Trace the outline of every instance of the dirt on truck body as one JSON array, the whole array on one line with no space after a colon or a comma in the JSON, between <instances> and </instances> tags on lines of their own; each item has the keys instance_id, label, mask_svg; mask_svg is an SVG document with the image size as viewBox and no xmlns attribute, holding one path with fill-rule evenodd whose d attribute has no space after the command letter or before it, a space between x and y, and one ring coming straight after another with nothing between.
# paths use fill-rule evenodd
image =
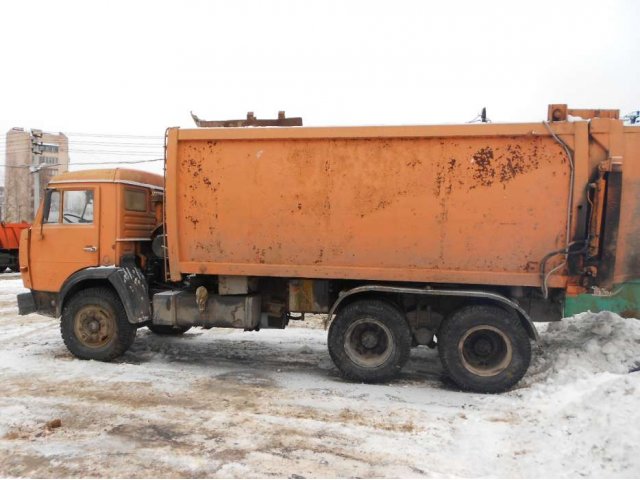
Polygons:
<instances>
[{"instance_id":1,"label":"dirt on truck body","mask_svg":"<svg viewBox=\"0 0 640 480\"><path fill-rule=\"evenodd\" d=\"M36 310L62 319L63 339L77 357L111 360L127 349L142 325L159 334L181 334L191 327L280 328L310 312L328 314L328 348L335 365L347 379L376 382L394 377L407 361L411 346L437 346L446 374L463 389L495 393L510 388L525 374L531 358L531 341L538 337L533 321L551 321L582 311L610 310L630 316L638 315L640 290L640 127L624 126L615 110L568 110L565 105L551 105L548 120L540 123L430 126L308 128L304 127L241 128L238 121L212 123L233 128L167 129L165 177L124 170L72 173L53 178L32 229L21 238L21 269L25 285L33 291L19 299L24 313ZM264 125L299 124L283 117ZM48 247L60 252L60 258L44 255Z\"/></svg>"}]
</instances>

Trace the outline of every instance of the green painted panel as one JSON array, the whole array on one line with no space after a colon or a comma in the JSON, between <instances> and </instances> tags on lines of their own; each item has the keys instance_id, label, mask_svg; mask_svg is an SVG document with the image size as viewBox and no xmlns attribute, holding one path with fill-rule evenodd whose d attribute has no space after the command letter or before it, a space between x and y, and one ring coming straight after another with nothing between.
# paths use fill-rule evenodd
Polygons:
<instances>
[{"instance_id":1,"label":"green painted panel","mask_svg":"<svg viewBox=\"0 0 640 480\"><path fill-rule=\"evenodd\" d=\"M624 317L631 318L640 318L640 279L638 279L615 286L612 291L612 295L608 296L589 294L582 294L575 296L566 296L564 304L564 317L568 317L580 313L588 311L594 312L609 311L616 313Z\"/></svg>"}]
</instances>

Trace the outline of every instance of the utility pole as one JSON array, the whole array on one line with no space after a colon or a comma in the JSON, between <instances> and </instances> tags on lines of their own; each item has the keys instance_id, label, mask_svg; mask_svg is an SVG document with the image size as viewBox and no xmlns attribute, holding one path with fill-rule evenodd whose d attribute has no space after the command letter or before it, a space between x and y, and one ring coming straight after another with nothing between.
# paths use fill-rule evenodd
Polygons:
<instances>
[{"instance_id":1,"label":"utility pole","mask_svg":"<svg viewBox=\"0 0 640 480\"><path fill-rule=\"evenodd\" d=\"M43 145L42 138L43 134L42 130L32 129L31 134L32 165L31 166L30 171L33 175L33 196L34 200L33 213L34 218L39 207L40 201L40 182L41 156L43 152Z\"/></svg>"}]
</instances>

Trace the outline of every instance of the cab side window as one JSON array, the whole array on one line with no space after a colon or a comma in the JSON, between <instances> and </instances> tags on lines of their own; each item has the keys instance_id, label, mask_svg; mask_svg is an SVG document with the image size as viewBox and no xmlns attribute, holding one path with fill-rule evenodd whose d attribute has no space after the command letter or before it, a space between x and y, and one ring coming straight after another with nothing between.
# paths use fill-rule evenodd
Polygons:
<instances>
[{"instance_id":1,"label":"cab side window","mask_svg":"<svg viewBox=\"0 0 640 480\"><path fill-rule=\"evenodd\" d=\"M144 212L148 212L148 207L147 192L144 190L133 189L129 188L125 188L124 193L125 209L131 211Z\"/></svg>"},{"instance_id":2,"label":"cab side window","mask_svg":"<svg viewBox=\"0 0 640 480\"><path fill-rule=\"evenodd\" d=\"M82 224L93 223L94 215L94 194L93 190L71 190L64 191L63 200L63 214L62 216L64 224Z\"/></svg>"},{"instance_id":3,"label":"cab side window","mask_svg":"<svg viewBox=\"0 0 640 480\"><path fill-rule=\"evenodd\" d=\"M49 208L45 215L45 223L49 224L54 223L59 223L60 221L59 217L60 217L61 196L59 191L55 190L50 192Z\"/></svg>"}]
</instances>

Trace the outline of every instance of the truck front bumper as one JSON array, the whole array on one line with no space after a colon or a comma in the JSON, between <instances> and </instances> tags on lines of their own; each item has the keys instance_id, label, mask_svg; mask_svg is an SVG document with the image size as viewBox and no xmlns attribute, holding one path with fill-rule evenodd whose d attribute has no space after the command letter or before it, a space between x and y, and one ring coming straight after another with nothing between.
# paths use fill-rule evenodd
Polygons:
<instances>
[{"instance_id":1,"label":"truck front bumper","mask_svg":"<svg viewBox=\"0 0 640 480\"><path fill-rule=\"evenodd\" d=\"M59 316L56 309L58 294L54 292L47 292L32 290L30 292L18 294L17 296L19 313L21 315L25 315L36 312L42 315L53 317Z\"/></svg>"}]
</instances>

